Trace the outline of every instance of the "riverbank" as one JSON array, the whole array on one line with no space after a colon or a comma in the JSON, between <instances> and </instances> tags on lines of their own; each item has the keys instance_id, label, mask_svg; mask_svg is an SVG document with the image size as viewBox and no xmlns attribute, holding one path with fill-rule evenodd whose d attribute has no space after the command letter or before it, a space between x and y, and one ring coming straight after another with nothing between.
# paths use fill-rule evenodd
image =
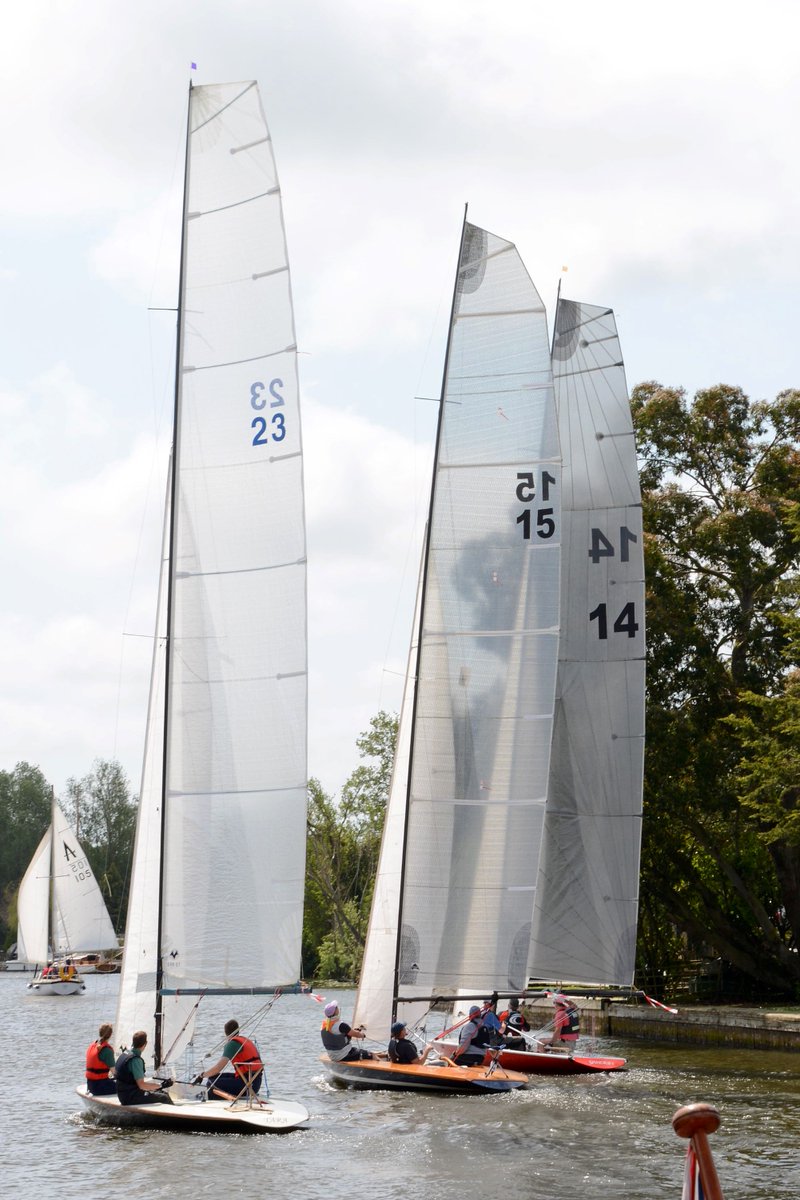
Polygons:
<instances>
[{"instance_id":1,"label":"riverbank","mask_svg":"<svg viewBox=\"0 0 800 1200\"><path fill-rule=\"evenodd\" d=\"M603 1013L608 1036L645 1040L665 1044L689 1044L800 1052L800 1012L781 1012L732 1006L693 1006L680 1009L674 1014L647 1006L611 1003Z\"/></svg>"}]
</instances>

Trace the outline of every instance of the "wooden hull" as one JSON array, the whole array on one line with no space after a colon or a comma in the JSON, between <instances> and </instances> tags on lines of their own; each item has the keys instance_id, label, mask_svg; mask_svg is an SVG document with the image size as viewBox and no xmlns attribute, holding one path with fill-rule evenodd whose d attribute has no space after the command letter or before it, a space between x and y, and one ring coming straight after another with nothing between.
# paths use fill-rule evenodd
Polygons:
<instances>
[{"instance_id":1,"label":"wooden hull","mask_svg":"<svg viewBox=\"0 0 800 1200\"><path fill-rule=\"evenodd\" d=\"M302 1127L309 1119L308 1109L298 1103L270 1098L257 1105L235 1104L223 1100L199 1101L195 1095L196 1089L184 1089L178 1084L169 1090L174 1104L155 1103L138 1106L122 1106L116 1096L94 1096L88 1092L84 1084L76 1088L76 1093L89 1111L101 1121L121 1127L137 1126L179 1132L248 1133L283 1133ZM189 1090L190 1096L180 1095L183 1090Z\"/></svg>"},{"instance_id":2,"label":"wooden hull","mask_svg":"<svg viewBox=\"0 0 800 1200\"><path fill-rule=\"evenodd\" d=\"M40 996L64 996L75 995L84 993L86 985L79 975L67 980L62 980L57 975L44 977L36 975L32 981L27 984L27 989Z\"/></svg>"},{"instance_id":3,"label":"wooden hull","mask_svg":"<svg viewBox=\"0 0 800 1200\"><path fill-rule=\"evenodd\" d=\"M551 1051L527 1051L504 1049L499 1051L498 1062L504 1069L531 1074L576 1074L617 1071L626 1068L626 1060L622 1058L578 1055L559 1050ZM452 1053L458 1043L441 1040L443 1052ZM487 1052L483 1065L489 1065L493 1052Z\"/></svg>"},{"instance_id":4,"label":"wooden hull","mask_svg":"<svg viewBox=\"0 0 800 1200\"><path fill-rule=\"evenodd\" d=\"M325 1053L319 1058L330 1077L339 1084L355 1088L431 1091L449 1093L486 1094L490 1092L507 1091L526 1086L528 1081L525 1075L509 1071L497 1065L466 1067L439 1064L409 1065L391 1063L387 1060L356 1060L345 1062L334 1062Z\"/></svg>"}]
</instances>

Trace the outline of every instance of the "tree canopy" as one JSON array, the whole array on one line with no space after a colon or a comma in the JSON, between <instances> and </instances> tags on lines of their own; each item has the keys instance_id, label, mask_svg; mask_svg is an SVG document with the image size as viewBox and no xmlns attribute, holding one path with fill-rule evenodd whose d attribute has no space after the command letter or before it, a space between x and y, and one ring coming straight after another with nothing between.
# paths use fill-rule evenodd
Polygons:
<instances>
[{"instance_id":1,"label":"tree canopy","mask_svg":"<svg viewBox=\"0 0 800 1200\"><path fill-rule=\"evenodd\" d=\"M792 777L797 778L800 756L794 675L798 660L798 601L800 597L800 391L784 391L772 402L750 400L739 388L723 385L700 391L689 402L684 391L650 382L633 389L632 406L641 466L646 553L648 644L648 683L640 966L642 975L663 977L678 950L718 955L754 981L781 991L800 987L797 947L800 873L800 842Z\"/></svg>"}]
</instances>

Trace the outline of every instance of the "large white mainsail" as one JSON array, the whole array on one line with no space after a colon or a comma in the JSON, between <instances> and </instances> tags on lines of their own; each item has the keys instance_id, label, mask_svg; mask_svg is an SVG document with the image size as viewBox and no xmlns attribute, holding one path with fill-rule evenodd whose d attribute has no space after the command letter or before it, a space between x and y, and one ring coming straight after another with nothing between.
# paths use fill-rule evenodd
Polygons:
<instances>
[{"instance_id":1,"label":"large white mainsail","mask_svg":"<svg viewBox=\"0 0 800 1200\"><path fill-rule=\"evenodd\" d=\"M299 970L305 859L306 763L306 558L302 458L294 321L280 194L271 142L255 82L195 87L190 92L175 424L170 496L140 811L117 1026L121 1040L138 1028L148 1031L158 1059L175 1058L192 1031L186 1019L191 993L264 991L296 982ZM160 1031L153 1019L155 988L165 993Z\"/></svg>"},{"instance_id":2,"label":"large white mainsail","mask_svg":"<svg viewBox=\"0 0 800 1200\"><path fill-rule=\"evenodd\" d=\"M58 803L53 799L51 824L39 844L20 886L18 898L18 917L17 956L19 961L43 964L53 957L114 948L117 944L117 938L100 888L83 849Z\"/></svg>"},{"instance_id":3,"label":"large white mainsail","mask_svg":"<svg viewBox=\"0 0 800 1200\"><path fill-rule=\"evenodd\" d=\"M553 362L563 462L563 535L561 633L555 726L541 872L537 890L530 974L534 979L631 986L634 974L638 894L644 740L644 576L641 498L633 429L621 354L613 313L606 308L560 300L557 308Z\"/></svg>"},{"instance_id":4,"label":"large white mainsail","mask_svg":"<svg viewBox=\"0 0 800 1200\"><path fill-rule=\"evenodd\" d=\"M404 702L400 740L402 749L407 717L412 716L408 792L393 787L386 827L400 825L391 805L400 804L405 825L393 989L395 998L524 986L552 728L558 635L560 512L560 463L545 310L513 244L466 223L458 268L438 435L426 555L414 711ZM397 843L384 837L376 895L380 894L382 872L397 869ZM385 1035L393 1012L383 1007L369 1026L372 1037ZM363 978L358 1002L369 983Z\"/></svg>"}]
</instances>

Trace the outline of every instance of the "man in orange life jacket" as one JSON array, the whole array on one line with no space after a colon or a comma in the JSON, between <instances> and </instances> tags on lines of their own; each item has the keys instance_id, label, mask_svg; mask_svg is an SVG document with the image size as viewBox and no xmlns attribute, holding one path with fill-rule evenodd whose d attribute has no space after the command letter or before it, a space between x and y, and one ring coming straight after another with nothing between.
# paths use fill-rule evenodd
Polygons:
<instances>
[{"instance_id":1,"label":"man in orange life jacket","mask_svg":"<svg viewBox=\"0 0 800 1200\"><path fill-rule=\"evenodd\" d=\"M86 1055L86 1070L87 1090L94 1095L117 1095L116 1082L110 1078L110 1071L114 1069L115 1061L114 1050L109 1041L112 1031L112 1025L105 1023L99 1027L98 1039L87 1048Z\"/></svg>"},{"instance_id":2,"label":"man in orange life jacket","mask_svg":"<svg viewBox=\"0 0 800 1200\"><path fill-rule=\"evenodd\" d=\"M212 1067L204 1070L207 1080L210 1098L221 1092L231 1097L237 1097L250 1086L257 1094L263 1079L263 1066L258 1049L254 1042L239 1033L239 1024L234 1018L226 1022L224 1029L227 1039L220 1058Z\"/></svg>"}]
</instances>

